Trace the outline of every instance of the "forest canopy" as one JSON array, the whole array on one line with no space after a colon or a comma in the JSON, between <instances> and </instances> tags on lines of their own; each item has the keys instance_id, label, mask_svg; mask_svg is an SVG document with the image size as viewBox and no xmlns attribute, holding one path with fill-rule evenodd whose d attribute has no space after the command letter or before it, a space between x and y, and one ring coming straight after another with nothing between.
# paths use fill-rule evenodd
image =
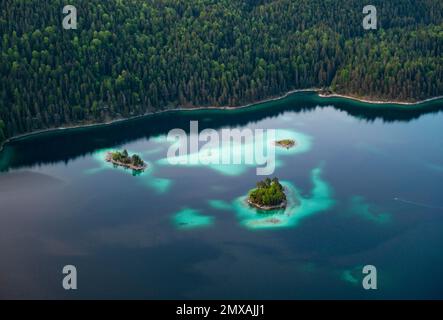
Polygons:
<instances>
[{"instance_id":1,"label":"forest canopy","mask_svg":"<svg viewBox=\"0 0 443 320\"><path fill-rule=\"evenodd\" d=\"M366 31L362 26L364 1L358 0L151 0L108 0L68 1L78 9L78 30L63 30L62 25L64 0L3 0L0 15L1 52L0 57L0 141L19 133L71 124L97 122L182 106L235 106L278 95L297 88L329 88L336 92L371 98L411 101L443 95L443 0L370 1L378 10L378 29Z\"/></svg>"},{"instance_id":2,"label":"forest canopy","mask_svg":"<svg viewBox=\"0 0 443 320\"><path fill-rule=\"evenodd\" d=\"M271 180L270 178L266 178L266 179L257 183L257 188L250 191L248 197L248 201L252 204L258 206L270 207L275 206L280 206L286 202L286 195L284 192L284 188L279 181L278 178L274 178Z\"/></svg>"}]
</instances>

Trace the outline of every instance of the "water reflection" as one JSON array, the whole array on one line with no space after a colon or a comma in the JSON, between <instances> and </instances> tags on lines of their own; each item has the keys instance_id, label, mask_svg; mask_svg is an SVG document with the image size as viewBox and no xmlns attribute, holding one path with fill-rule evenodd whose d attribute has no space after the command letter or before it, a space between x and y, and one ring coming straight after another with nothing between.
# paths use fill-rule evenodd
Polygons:
<instances>
[{"instance_id":1,"label":"water reflection","mask_svg":"<svg viewBox=\"0 0 443 320\"><path fill-rule=\"evenodd\" d=\"M388 104L376 105L336 97L322 98L312 92L304 92L291 95L284 99L265 103L247 108L230 110L173 111L115 123L110 125L89 127L48 132L16 140L5 146L4 150L0 155L0 171L6 171L10 169L58 162L62 161L66 163L78 157L89 154L98 149L104 149L124 144L142 138L148 139L165 134L172 128L180 128L187 131L191 120L199 120L199 130L210 128L217 129L224 127L248 126L265 118L276 118L288 111L303 113L328 106L334 105L337 110L343 111L355 118L369 122L380 120L384 122L407 122L417 119L426 114L441 112L443 108L443 100L435 100L418 105L404 106Z\"/></svg>"}]
</instances>

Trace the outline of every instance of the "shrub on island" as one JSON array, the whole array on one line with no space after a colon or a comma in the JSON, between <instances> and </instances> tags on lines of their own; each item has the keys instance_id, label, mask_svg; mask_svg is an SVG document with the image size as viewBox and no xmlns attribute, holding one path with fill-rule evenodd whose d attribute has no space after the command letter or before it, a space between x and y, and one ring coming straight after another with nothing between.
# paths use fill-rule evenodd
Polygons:
<instances>
[{"instance_id":1,"label":"shrub on island","mask_svg":"<svg viewBox=\"0 0 443 320\"><path fill-rule=\"evenodd\" d=\"M279 140L275 142L277 146L283 147L287 149L294 147L296 143L295 140L289 139L282 139L284 140Z\"/></svg>"},{"instance_id":2,"label":"shrub on island","mask_svg":"<svg viewBox=\"0 0 443 320\"><path fill-rule=\"evenodd\" d=\"M274 178L271 180L270 178L266 178L266 179L257 183L257 187L249 192L248 199L249 204L263 210L270 210L282 208L286 207L286 195L284 191L284 187L279 182L278 178Z\"/></svg>"},{"instance_id":3,"label":"shrub on island","mask_svg":"<svg viewBox=\"0 0 443 320\"><path fill-rule=\"evenodd\" d=\"M140 171L141 170L145 170L146 166L145 162L141 159L141 157L136 154L129 156L127 150L122 151L124 152L117 151L108 153L106 159L109 162L113 163L114 165L118 165Z\"/></svg>"}]
</instances>

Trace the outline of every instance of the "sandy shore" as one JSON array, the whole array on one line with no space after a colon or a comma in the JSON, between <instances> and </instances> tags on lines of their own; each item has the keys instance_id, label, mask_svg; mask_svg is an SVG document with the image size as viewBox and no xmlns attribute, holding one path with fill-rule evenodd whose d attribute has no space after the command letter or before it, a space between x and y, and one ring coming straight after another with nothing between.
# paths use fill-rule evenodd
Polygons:
<instances>
[{"instance_id":1,"label":"sandy shore","mask_svg":"<svg viewBox=\"0 0 443 320\"><path fill-rule=\"evenodd\" d=\"M209 110L232 110L252 107L258 105L265 103L284 99L293 94L300 92L315 92L322 98L339 97L371 104L389 104L412 105L416 105L434 100L443 99L443 96L435 97L415 102L384 101L378 100L368 100L346 95L334 94L329 94L325 95L320 93L323 89L315 88L309 88L305 89L297 89L289 91L282 95L281 96L273 97L257 101L237 107L225 106L210 106L186 108L179 108L164 110L153 112L148 112L144 114L132 117L115 119L110 121L99 123L83 124L61 127L51 128L39 130L14 136L7 139L0 145L0 153L6 144L14 140L30 136L53 131L66 130L70 130L78 128L95 127L114 124L122 121L126 121L153 115L171 112L182 111Z\"/></svg>"},{"instance_id":2,"label":"sandy shore","mask_svg":"<svg viewBox=\"0 0 443 320\"><path fill-rule=\"evenodd\" d=\"M443 96L439 96L415 102L408 102L389 100L370 100L353 96L348 95L336 94L335 93L331 94L326 94L318 93L319 97L324 98L332 98L334 97L343 98L356 101L372 104L395 104L408 106L413 105L417 105L428 102L440 99L443 99Z\"/></svg>"}]
</instances>

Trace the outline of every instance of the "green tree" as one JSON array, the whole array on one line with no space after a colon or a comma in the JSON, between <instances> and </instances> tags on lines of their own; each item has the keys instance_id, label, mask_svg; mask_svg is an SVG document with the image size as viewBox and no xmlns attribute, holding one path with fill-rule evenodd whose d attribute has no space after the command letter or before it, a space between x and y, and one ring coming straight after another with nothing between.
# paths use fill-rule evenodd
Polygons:
<instances>
[{"instance_id":1,"label":"green tree","mask_svg":"<svg viewBox=\"0 0 443 320\"><path fill-rule=\"evenodd\" d=\"M373 1L379 12L379 29L374 32L365 32L362 27L361 0L298 1L180 0L135 1L99 0L81 1L75 4L82 13L81 29L69 32L60 28L60 6L58 0L33 1L31 14L23 7L23 1L3 0L0 15L0 118L4 121L3 137L35 130L69 124L96 122L181 106L237 106L281 94L293 89L317 87L332 88L335 92L371 98L412 101L443 95L443 0L423 0Z\"/></svg>"}]
</instances>

